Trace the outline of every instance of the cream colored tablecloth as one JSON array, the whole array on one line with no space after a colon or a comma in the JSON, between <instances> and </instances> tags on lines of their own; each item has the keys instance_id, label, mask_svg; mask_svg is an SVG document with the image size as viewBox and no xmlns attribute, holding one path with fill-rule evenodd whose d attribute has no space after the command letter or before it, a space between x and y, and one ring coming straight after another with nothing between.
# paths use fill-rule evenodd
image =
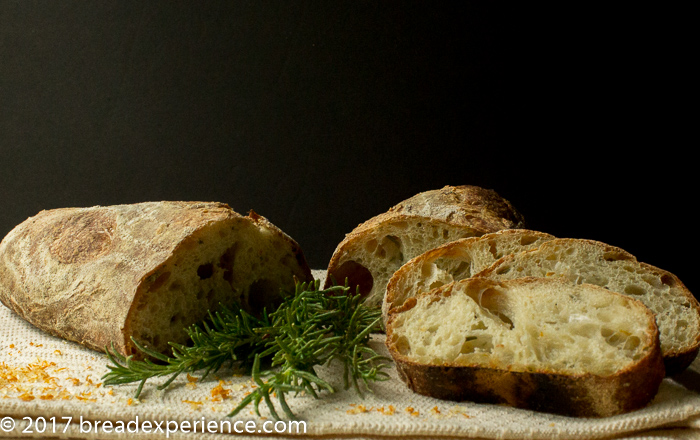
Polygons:
<instances>
[{"instance_id":1,"label":"cream colored tablecloth","mask_svg":"<svg viewBox=\"0 0 700 440\"><path fill-rule=\"evenodd\" d=\"M235 435L239 438L259 438L263 436L278 438L306 438L431 439L471 438L490 439L700 439L700 360L696 360L692 367L676 379L665 379L657 396L646 409L606 419L576 419L492 405L442 401L421 396L409 391L397 377L395 369L390 369L391 379L374 385L374 392L362 399L353 392L344 390L333 365L319 370L323 377L329 378L339 391L334 394L324 393L322 400L300 395L289 399L290 406L304 424L290 427L272 423L265 406L261 405L262 418L255 415L251 408L233 419L225 416L250 391L253 384L248 376L236 376L224 370L202 382L184 376L162 392L154 388L165 379L148 383L138 401L132 399L136 385L104 387L100 378L107 371L105 355L47 335L28 324L0 304L0 438L95 438L112 439L135 438L219 439L226 435ZM386 354L382 335L377 335L372 342L377 349ZM317 278L323 278L323 271L314 271Z\"/></svg>"}]
</instances>

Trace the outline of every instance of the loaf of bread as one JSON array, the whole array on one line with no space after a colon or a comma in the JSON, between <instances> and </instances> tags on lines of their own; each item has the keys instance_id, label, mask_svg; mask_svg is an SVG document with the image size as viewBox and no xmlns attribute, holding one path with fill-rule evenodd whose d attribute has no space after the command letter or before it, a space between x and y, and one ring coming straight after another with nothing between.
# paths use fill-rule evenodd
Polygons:
<instances>
[{"instance_id":1,"label":"loaf of bread","mask_svg":"<svg viewBox=\"0 0 700 440\"><path fill-rule=\"evenodd\" d=\"M225 204L190 202L150 202L130 205L45 210L14 228L0 243L0 301L35 326L52 334L100 351L112 343L120 354L128 355L136 353L130 337L157 351L170 353L168 342L184 343L188 338L183 328L205 319L208 310L239 303L253 314L280 301L280 289L294 289L294 277L301 281L311 281L311 273L302 251L296 242L264 218L252 212L247 216L239 215Z\"/></svg>"},{"instance_id":2,"label":"loaf of bread","mask_svg":"<svg viewBox=\"0 0 700 440\"><path fill-rule=\"evenodd\" d=\"M382 312L385 323L390 309L400 306L409 298L445 284L467 278L487 268L506 255L532 249L555 237L547 233L523 229L507 229L477 237L464 238L447 243L425 252L407 262L395 272L388 283L382 307Z\"/></svg>"},{"instance_id":3,"label":"loaf of bread","mask_svg":"<svg viewBox=\"0 0 700 440\"><path fill-rule=\"evenodd\" d=\"M340 242L330 260L327 270L326 288L334 282L342 284L347 280L352 289L359 285L359 292L366 296L365 303L381 308L388 281L395 271L410 259L444 243L466 237L478 236L503 229L524 227L523 216L505 199L498 195L495 191L474 186L447 186L441 189L423 192L399 203L385 212L374 217L359 225Z\"/></svg>"},{"instance_id":4,"label":"loaf of bread","mask_svg":"<svg viewBox=\"0 0 700 440\"><path fill-rule=\"evenodd\" d=\"M546 242L536 249L506 256L475 276L499 280L513 279L523 277L563 277L571 282L595 284L640 300L655 314L660 333L661 346L668 375L673 375L685 369L697 356L700 345L700 306L697 300L682 282L672 273L638 261L633 255L619 248L593 240L557 238Z\"/></svg>"},{"instance_id":5,"label":"loaf of bread","mask_svg":"<svg viewBox=\"0 0 700 440\"><path fill-rule=\"evenodd\" d=\"M557 279L525 278L501 282L480 278L470 278L448 284L407 300L402 306L391 311L386 330L386 343L402 380L415 392L440 399L499 404L578 417L605 417L642 408L654 397L664 376L664 368L654 316L640 301L596 286L584 284L578 285Z\"/></svg>"}]
</instances>

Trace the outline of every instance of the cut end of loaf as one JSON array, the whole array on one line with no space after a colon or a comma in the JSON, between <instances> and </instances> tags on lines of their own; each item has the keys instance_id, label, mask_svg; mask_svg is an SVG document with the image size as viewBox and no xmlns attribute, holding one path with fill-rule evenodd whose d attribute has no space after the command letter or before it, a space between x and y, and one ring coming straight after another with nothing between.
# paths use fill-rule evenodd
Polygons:
<instances>
[{"instance_id":1,"label":"cut end of loaf","mask_svg":"<svg viewBox=\"0 0 700 440\"><path fill-rule=\"evenodd\" d=\"M377 307L381 306L388 283L391 277L404 263L428 250L457 239L481 235L485 232L467 227L460 227L444 222L420 218L402 218L376 224L372 229L349 235L338 247L329 265L326 287L334 283L343 284L347 281L353 289L357 287L360 293L365 297L367 303Z\"/></svg>"},{"instance_id":2,"label":"cut end of loaf","mask_svg":"<svg viewBox=\"0 0 700 440\"><path fill-rule=\"evenodd\" d=\"M399 308L391 312L387 327L387 345L403 380L416 392L443 399L503 403L514 406L576 415L606 416L644 406L652 399L664 375L663 364L653 315L639 302L595 286L575 285L558 280L528 278L504 283L480 279L469 279L453 283L409 299ZM561 408L539 406L557 400ZM631 402L622 402L621 395Z\"/></svg>"},{"instance_id":3,"label":"cut end of loaf","mask_svg":"<svg viewBox=\"0 0 700 440\"><path fill-rule=\"evenodd\" d=\"M139 343L159 352L170 353L169 342L184 343L189 339L184 329L207 318L208 312L220 309L221 305L229 308L239 305L248 312L258 316L264 308L272 311L281 301L280 290L293 291L294 280L307 281L311 279L310 271L297 245L267 228L243 218L214 223L204 227L181 243L177 252L142 281L129 314L127 325L128 331ZM134 346L127 346L131 353L135 352Z\"/></svg>"},{"instance_id":4,"label":"cut end of loaf","mask_svg":"<svg viewBox=\"0 0 700 440\"><path fill-rule=\"evenodd\" d=\"M687 368L700 347L700 304L677 277L669 272L638 261L635 257L621 249L597 241L577 239L554 239L534 250L509 256L476 275L495 280L506 280L524 277L536 277L563 278L577 284L585 283L597 285L641 301L655 314L660 333L661 348L667 360L667 374L673 375Z\"/></svg>"}]
</instances>

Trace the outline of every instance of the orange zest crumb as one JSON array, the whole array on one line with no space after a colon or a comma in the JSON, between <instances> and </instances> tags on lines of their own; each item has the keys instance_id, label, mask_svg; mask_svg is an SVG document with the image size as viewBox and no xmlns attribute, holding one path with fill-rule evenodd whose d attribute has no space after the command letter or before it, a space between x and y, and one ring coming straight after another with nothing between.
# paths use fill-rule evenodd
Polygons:
<instances>
[{"instance_id":1,"label":"orange zest crumb","mask_svg":"<svg viewBox=\"0 0 700 440\"><path fill-rule=\"evenodd\" d=\"M22 394L18 396L19 399L25 401L31 401L35 399L35 398L31 393L27 391Z\"/></svg>"},{"instance_id":2,"label":"orange zest crumb","mask_svg":"<svg viewBox=\"0 0 700 440\"><path fill-rule=\"evenodd\" d=\"M220 380L218 385L211 390L211 394L213 402L214 401L221 401L226 399L230 396L231 390L229 389L223 388L222 383L223 385L223 381Z\"/></svg>"},{"instance_id":3,"label":"orange zest crumb","mask_svg":"<svg viewBox=\"0 0 700 440\"><path fill-rule=\"evenodd\" d=\"M395 413L395 408L393 405L389 405L387 409L383 406L377 409L377 411L385 415L394 415Z\"/></svg>"},{"instance_id":4,"label":"orange zest crumb","mask_svg":"<svg viewBox=\"0 0 700 440\"><path fill-rule=\"evenodd\" d=\"M183 404L184 403L190 404L193 409L198 410L203 404L204 403L200 401L182 400Z\"/></svg>"},{"instance_id":5,"label":"orange zest crumb","mask_svg":"<svg viewBox=\"0 0 700 440\"><path fill-rule=\"evenodd\" d=\"M359 404L350 404L350 406L354 408L351 409L346 411L347 414L356 414L369 412L369 411L374 408L367 409L365 405Z\"/></svg>"}]
</instances>

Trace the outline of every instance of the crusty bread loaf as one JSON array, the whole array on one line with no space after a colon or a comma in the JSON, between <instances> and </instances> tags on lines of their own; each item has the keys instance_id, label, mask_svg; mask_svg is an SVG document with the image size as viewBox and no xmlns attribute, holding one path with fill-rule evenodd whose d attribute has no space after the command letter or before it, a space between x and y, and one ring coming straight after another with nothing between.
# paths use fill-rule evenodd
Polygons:
<instances>
[{"instance_id":1,"label":"crusty bread loaf","mask_svg":"<svg viewBox=\"0 0 700 440\"><path fill-rule=\"evenodd\" d=\"M502 404L523 408L580 417L605 417L644 407L654 396L664 376L664 368L654 316L641 302L593 285L577 285L558 279L526 278L501 282L480 278L470 278L448 284L407 300L402 306L391 311L387 327L386 343L402 380L415 392L441 399Z\"/></svg>"},{"instance_id":2,"label":"crusty bread loaf","mask_svg":"<svg viewBox=\"0 0 700 440\"><path fill-rule=\"evenodd\" d=\"M489 267L499 259L506 255L532 249L555 237L547 233L523 229L507 229L475 237L465 238L446 243L423 253L407 262L394 273L387 286L382 311L385 324L390 309L400 306L408 299L421 293L451 282L467 278Z\"/></svg>"},{"instance_id":3,"label":"crusty bread loaf","mask_svg":"<svg viewBox=\"0 0 700 440\"><path fill-rule=\"evenodd\" d=\"M99 351L113 343L120 353L127 355L135 352L130 336L156 351L169 352L168 341L183 343L188 339L182 328L204 319L208 309L217 309L220 303L231 306L235 300L254 313L278 300L280 288L294 289L294 276L301 281L311 280L311 273L301 249L296 242L264 218L252 212L247 216L239 215L225 204L190 202L150 202L139 204L84 208L68 208L43 211L14 228L0 243L0 301L32 324L54 335L78 342Z\"/></svg>"},{"instance_id":4,"label":"crusty bread loaf","mask_svg":"<svg viewBox=\"0 0 700 440\"><path fill-rule=\"evenodd\" d=\"M441 189L423 192L399 203L386 212L374 217L359 225L339 243L328 265L326 287L335 282L342 284L347 280L352 287L359 286L360 293L366 296L366 303L377 307L381 307L388 281L394 272L410 259L444 243L461 238L481 235L503 229L523 227L524 221L521 214L505 199L498 195L495 191L474 186L447 186Z\"/></svg>"},{"instance_id":5,"label":"crusty bread loaf","mask_svg":"<svg viewBox=\"0 0 700 440\"><path fill-rule=\"evenodd\" d=\"M700 345L700 306L694 296L676 276L669 272L638 261L635 257L622 249L593 240L556 238L543 244L536 249L506 256L475 276L501 280L532 276L541 277L563 277L572 282L595 284L640 300L655 313L660 333L661 348L664 354L667 374L672 375L684 370L697 355Z\"/></svg>"}]
</instances>

